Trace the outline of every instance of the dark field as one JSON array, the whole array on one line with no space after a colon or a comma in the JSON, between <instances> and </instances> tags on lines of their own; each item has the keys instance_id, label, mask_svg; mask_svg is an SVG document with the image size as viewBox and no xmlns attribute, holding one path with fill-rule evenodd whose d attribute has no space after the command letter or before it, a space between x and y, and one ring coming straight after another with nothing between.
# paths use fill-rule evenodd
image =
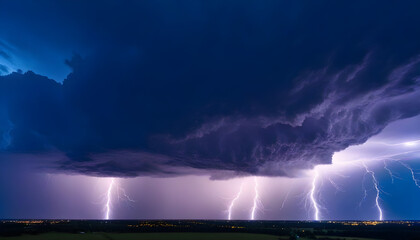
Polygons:
<instances>
[{"instance_id":1,"label":"dark field","mask_svg":"<svg viewBox=\"0 0 420 240\"><path fill-rule=\"evenodd\" d=\"M56 239L65 240L139 240L212 240L287 240L291 238L288 236L279 236L262 234L242 233L77 233L45 233L37 235L25 235L6 237L0 237L0 239L19 240L58 240ZM352 240L375 240L371 238L350 238L334 236L327 237L318 236L319 239L329 239ZM307 238L303 237L302 240L309 239L314 239L312 238Z\"/></svg>"},{"instance_id":2,"label":"dark field","mask_svg":"<svg viewBox=\"0 0 420 240\"><path fill-rule=\"evenodd\" d=\"M70 240L76 239L87 240L135 240L174 240L178 239L187 240L211 240L215 239L222 240L254 240L322 239L358 240L387 239L420 239L420 222L412 221L386 221L382 222L372 221L325 221L321 222L299 221L204 221L196 220L150 221L118 220L111 221L93 220L2 220L0 224L0 239L31 240L47 240L51 239Z\"/></svg>"},{"instance_id":3,"label":"dark field","mask_svg":"<svg viewBox=\"0 0 420 240\"><path fill-rule=\"evenodd\" d=\"M214 239L223 240L275 240L280 239L276 236L272 235L255 234L239 233L88 233L84 234L60 233L44 233L46 234L34 235L23 235L15 237L0 237L0 239L31 240L54 240L58 239L63 240L73 240L77 239L84 240L150 240L194 240L198 239L203 240L216 240Z\"/></svg>"}]
</instances>

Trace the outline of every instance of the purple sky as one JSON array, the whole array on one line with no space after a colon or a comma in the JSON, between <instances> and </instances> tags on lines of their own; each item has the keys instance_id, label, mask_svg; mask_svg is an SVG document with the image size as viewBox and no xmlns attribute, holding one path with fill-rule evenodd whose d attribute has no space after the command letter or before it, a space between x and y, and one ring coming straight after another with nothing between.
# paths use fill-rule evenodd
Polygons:
<instances>
[{"instance_id":1,"label":"purple sky","mask_svg":"<svg viewBox=\"0 0 420 240\"><path fill-rule=\"evenodd\" d=\"M287 220L368 219L420 219L420 179L420 19L418 2L335 1L167 1L102 1L0 0L0 218L47 218L102 219L151 219L275 219Z\"/></svg>"},{"instance_id":2,"label":"purple sky","mask_svg":"<svg viewBox=\"0 0 420 240\"><path fill-rule=\"evenodd\" d=\"M418 208L416 203L420 197L420 189L412 182L409 170L398 162L399 160L415 169L420 169L418 158L420 142L412 145L400 145L392 148L384 143L394 144L420 140L420 131L414 132L420 117L395 122L364 144L352 147L335 155L334 164L318 167L319 175L316 185L316 200L320 207L320 216L324 219L377 219L378 213L375 204L375 193L370 179L366 177L359 160L362 159L375 173L382 189L380 203L384 213L384 219L416 219ZM254 176L224 180L210 180L208 176L184 176L171 178L138 177L134 178L115 178L115 185L111 192L110 219L227 219L229 206L243 183L243 190L232 209L232 219L250 219L255 195ZM2 196L1 212L4 218L39 218L104 219L106 211L107 192L112 178L100 177L90 177L81 175L49 174L35 166L23 161L15 161L13 166L3 159L2 166L0 192ZM273 177L257 177L260 201L255 219L293 220L314 219L314 209L310 197L314 171L301 171L297 178ZM394 183L384 167L384 160L395 175ZM368 192L366 199L362 202L364 184ZM378 141L384 144L378 146Z\"/></svg>"}]
</instances>

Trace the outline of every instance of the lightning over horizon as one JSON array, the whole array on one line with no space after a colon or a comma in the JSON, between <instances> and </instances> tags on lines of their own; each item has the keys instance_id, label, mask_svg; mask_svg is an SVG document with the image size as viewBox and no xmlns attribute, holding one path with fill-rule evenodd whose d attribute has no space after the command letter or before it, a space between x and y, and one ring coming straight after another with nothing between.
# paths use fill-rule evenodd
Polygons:
<instances>
[{"instance_id":1,"label":"lightning over horizon","mask_svg":"<svg viewBox=\"0 0 420 240\"><path fill-rule=\"evenodd\" d=\"M315 167L313 171L314 171L314 176L312 182L312 187L310 193L310 197L312 204L312 206L314 210L314 220L318 221L320 220L319 215L319 207L315 197L316 186L317 180L319 176L319 174Z\"/></svg>"},{"instance_id":2,"label":"lightning over horizon","mask_svg":"<svg viewBox=\"0 0 420 240\"><path fill-rule=\"evenodd\" d=\"M106 194L107 198L106 205L105 204L106 212L105 218L107 221L110 217L111 207L111 195L114 184L114 178L111 178L111 179L107 192L107 196Z\"/></svg>"},{"instance_id":3,"label":"lightning over horizon","mask_svg":"<svg viewBox=\"0 0 420 240\"><path fill-rule=\"evenodd\" d=\"M380 198L380 191L379 184L376 177L374 172L369 169L366 164L363 161L361 162L366 171L366 174L368 174L371 176L373 185L376 192L375 202L375 206L377 207L379 214L379 220L382 221L383 219L383 211L381 207L379 202Z\"/></svg>"},{"instance_id":4,"label":"lightning over horizon","mask_svg":"<svg viewBox=\"0 0 420 240\"><path fill-rule=\"evenodd\" d=\"M307 196L311 204L313 216L313 220L317 221L321 221L321 211L324 207L320 205L318 198L324 187L324 179L331 184L331 186L339 192L344 193L345 191L334 176L344 178L348 178L349 176L342 174L340 169L350 169L344 166L360 166L364 171L362 182L362 190L363 194L358 206L362 208L362 203L367 199L370 191L366 185L366 181L370 180L375 193L374 202L375 207L378 213L378 220L384 220L384 212L381 203L381 192L383 192L376 174L367 164L377 162L382 162L384 171L388 174L391 179L391 183L394 184L395 179L403 180L403 178L394 172L395 165L389 165L395 161L409 171L411 179L416 187L420 189L419 181L416 177L416 172L408 163L398 158L403 154L407 154L416 153L416 151L406 151L404 148L393 153L375 157L370 160L363 158L347 162L336 162L331 165L316 166L312 171L311 186L310 190ZM114 194L115 192L117 200L124 200L133 203L135 202L118 183L116 178L110 178L107 190L105 208L106 209L104 219L110 219L112 216L112 209ZM250 210L249 220L254 220L258 218L257 214L261 205L260 185L257 176L251 177L253 185L252 190L253 194L252 203ZM251 182L245 178L241 183L239 189L228 205L227 216L227 220L232 220L234 211L238 201L244 194L245 186L248 185L246 192L250 191ZM407 144L405 142L392 144L392 146L403 147L412 147L417 145L418 139ZM290 189L280 203L279 210L283 209L290 193ZM324 210L328 210L326 205ZM321 171L322 173L322 183L321 180ZM385 145L387 143L380 143Z\"/></svg>"},{"instance_id":5,"label":"lightning over horizon","mask_svg":"<svg viewBox=\"0 0 420 240\"><path fill-rule=\"evenodd\" d=\"M374 141L370 143L379 144L391 147L395 147L392 151L386 154L377 156L370 158L365 157L355 159L351 161L340 161L336 159L331 165L326 165L322 166L322 169L328 169L328 171L323 171L324 178L330 182L332 187L341 193L346 191L332 178L332 174L348 178L348 176L337 174L338 169L350 169L346 166L354 165L352 166L361 166L364 171L362 182L362 198L358 204L359 208L362 207L362 203L367 199L369 192L366 186L366 177L369 176L371 180L375 194L375 200L374 204L377 210L379 220L383 220L384 211L381 205L381 192L383 192L375 172L367 166L367 162L382 162L384 171L390 176L392 185L396 179L402 180L403 178L395 173L394 172L389 165L389 161L396 162L400 164L409 171L411 179L416 187L420 189L420 181L416 178L417 172L412 167L403 160L405 155L413 154L417 154L419 151L415 149L407 151L406 148L411 148L417 146L420 142L420 140L413 140L409 142L403 142L388 144L390 143ZM311 186L308 197L311 203L313 214L313 219L317 221L320 220L320 212L321 208L316 194L322 190L323 184L319 185L320 171L320 166L315 166L312 171Z\"/></svg>"},{"instance_id":6,"label":"lightning over horizon","mask_svg":"<svg viewBox=\"0 0 420 240\"><path fill-rule=\"evenodd\" d=\"M238 192L234 198L232 200L229 206L228 211L228 220L231 220L232 218L232 213L235 203L239 198L242 193L243 189L243 187L244 183L242 182L240 186L240 188Z\"/></svg>"},{"instance_id":7,"label":"lightning over horizon","mask_svg":"<svg viewBox=\"0 0 420 240\"><path fill-rule=\"evenodd\" d=\"M262 204L261 201L260 197L258 180L256 176L252 177L253 183L253 191L252 206L250 210L249 220L255 220L258 210L260 210ZM227 210L228 214L227 218L228 220L232 220L232 216L234 207L236 203L241 196L244 189L245 181L244 179L241 184L239 190L235 196L231 201Z\"/></svg>"},{"instance_id":8,"label":"lightning over horizon","mask_svg":"<svg viewBox=\"0 0 420 240\"><path fill-rule=\"evenodd\" d=\"M133 203L135 202L126 192L120 185L117 180L116 178L110 178L110 181L107 189L105 205L105 214L104 218L105 220L109 220L111 216L112 208L112 204L113 206L112 200L115 193L118 200L124 200Z\"/></svg>"},{"instance_id":9,"label":"lightning over horizon","mask_svg":"<svg viewBox=\"0 0 420 240\"><path fill-rule=\"evenodd\" d=\"M383 1L379 4L363 1L229 1L183 0L179 1L57 0L0 0L0 197L0 219L100 219L103 223L119 219L204 219L229 221L226 226L244 220L258 224L266 220L314 221L319 226L331 220L420 220L420 78L420 1Z\"/></svg>"},{"instance_id":10,"label":"lightning over horizon","mask_svg":"<svg viewBox=\"0 0 420 240\"><path fill-rule=\"evenodd\" d=\"M261 206L261 202L259 194L258 185L257 177L255 175L254 177L254 191L253 206L251 210L251 214L250 218L251 220L255 220L256 214L257 209L258 211L260 204Z\"/></svg>"}]
</instances>

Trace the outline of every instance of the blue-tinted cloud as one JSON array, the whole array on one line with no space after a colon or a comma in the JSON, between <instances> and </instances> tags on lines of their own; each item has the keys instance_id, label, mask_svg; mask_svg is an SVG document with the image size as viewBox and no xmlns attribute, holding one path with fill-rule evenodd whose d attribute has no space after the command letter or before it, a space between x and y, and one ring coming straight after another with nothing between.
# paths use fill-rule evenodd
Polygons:
<instances>
[{"instance_id":1,"label":"blue-tinted cloud","mask_svg":"<svg viewBox=\"0 0 420 240\"><path fill-rule=\"evenodd\" d=\"M39 5L61 15L57 19L66 29L44 20L39 20L43 27L33 26L36 38L46 49L53 36L62 39L64 45L82 49L92 48L66 61L72 70L62 84L31 72L0 77L0 105L6 112L10 142L2 145L7 153L60 154L56 164L56 169L87 174L132 176L139 175L169 175L220 171L240 174L293 175L296 170L310 168L315 164L330 162L332 154L351 145L362 143L393 121L420 114L420 107L413 103L419 98L419 75L420 33L415 20L419 18L412 3L394 5L389 3L379 7L371 4L313 3L255 2L251 3L195 2L179 4L163 2L125 3L107 2L100 6L88 3L75 6L71 3L53 7L44 3ZM53 19L49 10L46 19ZM58 30L45 32L46 27ZM70 35L79 40L74 44ZM27 24L16 20L18 26Z\"/></svg>"}]
</instances>

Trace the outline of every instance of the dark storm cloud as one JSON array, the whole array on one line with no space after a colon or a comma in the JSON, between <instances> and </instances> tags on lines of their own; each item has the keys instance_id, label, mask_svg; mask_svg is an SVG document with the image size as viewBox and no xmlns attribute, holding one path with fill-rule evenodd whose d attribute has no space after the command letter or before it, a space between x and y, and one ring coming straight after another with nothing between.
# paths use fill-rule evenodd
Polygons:
<instances>
[{"instance_id":1,"label":"dark storm cloud","mask_svg":"<svg viewBox=\"0 0 420 240\"><path fill-rule=\"evenodd\" d=\"M6 51L2 50L2 44L0 40L0 60L2 59L8 62L11 62L11 57ZM9 68L0 61L0 74L4 75L5 74L9 73Z\"/></svg>"},{"instance_id":2,"label":"dark storm cloud","mask_svg":"<svg viewBox=\"0 0 420 240\"><path fill-rule=\"evenodd\" d=\"M64 11L61 21L68 25L69 32L75 34L75 26L80 26L79 38L89 38L84 44L94 50L88 54L76 55L66 63L74 70L62 84L30 72L24 74L14 73L0 78L0 106L3 110L2 122L8 122L2 128L4 152L13 153L30 153L40 155L53 152L65 154L56 163L56 169L86 174L130 176L143 175L171 175L209 172L221 179L227 171L238 174L293 175L296 170L310 168L315 164L329 163L333 153L355 144L360 144L379 132L390 122L420 114L419 76L420 30L417 26L420 18L411 3L384 3L378 6L372 3L355 4L301 2L297 3L271 2L192 2L178 3L158 2L123 4L108 1L101 7L82 4L77 10L70 6L60 5L54 12ZM74 23L66 21L73 18L73 13L78 15ZM95 9L95 22L89 13Z\"/></svg>"},{"instance_id":3,"label":"dark storm cloud","mask_svg":"<svg viewBox=\"0 0 420 240\"><path fill-rule=\"evenodd\" d=\"M2 57L7 60L11 60L11 58L9 54L8 54L4 51L0 50L0 57Z\"/></svg>"},{"instance_id":4,"label":"dark storm cloud","mask_svg":"<svg viewBox=\"0 0 420 240\"><path fill-rule=\"evenodd\" d=\"M0 64L0 74L4 74L9 72L9 71L7 67L7 66Z\"/></svg>"}]
</instances>

